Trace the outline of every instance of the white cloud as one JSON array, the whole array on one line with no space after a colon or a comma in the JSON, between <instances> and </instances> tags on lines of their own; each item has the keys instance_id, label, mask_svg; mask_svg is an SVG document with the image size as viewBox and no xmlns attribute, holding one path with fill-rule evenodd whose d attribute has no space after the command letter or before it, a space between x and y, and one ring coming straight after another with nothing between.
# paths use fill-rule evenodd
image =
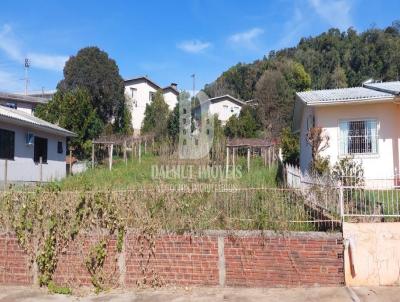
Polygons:
<instances>
[{"instance_id":1,"label":"white cloud","mask_svg":"<svg viewBox=\"0 0 400 302\"><path fill-rule=\"evenodd\" d=\"M2 91L6 90L7 91L16 91L21 89L22 87L21 81L15 75L5 71L0 70L0 86Z\"/></svg>"},{"instance_id":2,"label":"white cloud","mask_svg":"<svg viewBox=\"0 0 400 302\"><path fill-rule=\"evenodd\" d=\"M344 0L323 0L325 1L317 0L309 0L309 2L319 16L324 20L331 26L336 27L342 30L344 30L352 26L352 20L350 12L351 10L351 2Z\"/></svg>"},{"instance_id":3,"label":"white cloud","mask_svg":"<svg viewBox=\"0 0 400 302\"><path fill-rule=\"evenodd\" d=\"M228 38L228 41L232 44L239 46L241 46L247 48L256 48L255 41L258 37L264 33L264 30L260 28L256 27L247 31L234 34Z\"/></svg>"},{"instance_id":4,"label":"white cloud","mask_svg":"<svg viewBox=\"0 0 400 302\"><path fill-rule=\"evenodd\" d=\"M37 68L57 71L61 71L63 68L65 63L68 58L67 56L53 55L41 53L23 51L21 42L14 36L11 25L5 24L0 31L0 49L11 59L22 64L23 64L25 57L29 58L32 66Z\"/></svg>"},{"instance_id":5,"label":"white cloud","mask_svg":"<svg viewBox=\"0 0 400 302\"><path fill-rule=\"evenodd\" d=\"M300 36L303 31L308 25L308 20L306 20L304 14L299 8L295 8L294 11L293 16L288 19L288 21L283 24L281 38L275 46L276 49L278 49L286 47L293 46L293 44L297 43Z\"/></svg>"},{"instance_id":6,"label":"white cloud","mask_svg":"<svg viewBox=\"0 0 400 302\"><path fill-rule=\"evenodd\" d=\"M182 50L186 52L193 53L199 53L203 51L211 46L211 43L207 42L203 42L199 40L195 39L196 40L192 40L184 41L178 44L177 47Z\"/></svg>"}]
</instances>

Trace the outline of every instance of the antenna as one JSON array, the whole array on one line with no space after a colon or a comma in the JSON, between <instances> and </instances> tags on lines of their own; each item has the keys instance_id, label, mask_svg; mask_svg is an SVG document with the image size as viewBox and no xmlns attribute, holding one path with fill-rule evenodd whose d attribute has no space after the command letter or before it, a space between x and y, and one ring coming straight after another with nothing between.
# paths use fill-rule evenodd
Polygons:
<instances>
[{"instance_id":1,"label":"antenna","mask_svg":"<svg viewBox=\"0 0 400 302\"><path fill-rule=\"evenodd\" d=\"M25 79L24 77L25 83L25 95L29 94L28 93L28 82L29 84L28 70L30 67L30 62L29 58L25 58L24 64L25 70Z\"/></svg>"}]
</instances>

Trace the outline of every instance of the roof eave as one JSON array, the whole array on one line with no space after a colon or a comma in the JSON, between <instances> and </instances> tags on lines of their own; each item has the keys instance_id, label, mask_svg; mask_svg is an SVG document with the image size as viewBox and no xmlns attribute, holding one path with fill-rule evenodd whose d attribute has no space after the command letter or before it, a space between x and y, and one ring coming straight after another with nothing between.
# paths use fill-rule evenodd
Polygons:
<instances>
[{"instance_id":1,"label":"roof eave","mask_svg":"<svg viewBox=\"0 0 400 302\"><path fill-rule=\"evenodd\" d=\"M359 99L343 100L325 101L311 102L307 102L300 98L300 100L308 106L316 107L317 106L331 106L349 104L361 104L376 103L387 102L391 102L395 100L395 96L388 98L377 98Z\"/></svg>"},{"instance_id":2,"label":"roof eave","mask_svg":"<svg viewBox=\"0 0 400 302\"><path fill-rule=\"evenodd\" d=\"M39 130L50 134L63 136L68 137L77 137L78 135L70 131L66 130L61 130L55 129L41 125L34 124L21 120L6 116L2 115L1 114L0 119L4 120L10 124L25 127Z\"/></svg>"}]
</instances>

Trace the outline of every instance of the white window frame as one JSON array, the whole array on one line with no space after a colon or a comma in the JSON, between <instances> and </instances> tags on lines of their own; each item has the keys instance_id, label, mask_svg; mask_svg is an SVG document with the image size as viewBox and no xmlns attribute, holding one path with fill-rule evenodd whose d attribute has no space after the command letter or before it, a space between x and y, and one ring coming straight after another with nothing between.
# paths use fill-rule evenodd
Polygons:
<instances>
[{"instance_id":1,"label":"white window frame","mask_svg":"<svg viewBox=\"0 0 400 302\"><path fill-rule=\"evenodd\" d=\"M379 156L379 134L380 124L378 119L376 118L353 118L351 119L340 119L338 122L338 151L339 157L353 156L356 157L375 157ZM370 152L361 152L355 153L343 152L345 148L345 146L341 145L344 143L342 136L342 131L341 126L344 122L345 123L349 124L351 122L374 122L376 126L375 143L375 148L373 147L370 148L375 149Z\"/></svg>"}]
</instances>

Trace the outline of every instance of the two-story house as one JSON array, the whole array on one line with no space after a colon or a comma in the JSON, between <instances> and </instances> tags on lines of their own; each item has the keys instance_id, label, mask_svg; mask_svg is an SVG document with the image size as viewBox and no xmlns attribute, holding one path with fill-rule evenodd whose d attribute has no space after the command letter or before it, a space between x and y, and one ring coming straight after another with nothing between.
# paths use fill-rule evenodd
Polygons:
<instances>
[{"instance_id":1,"label":"two-story house","mask_svg":"<svg viewBox=\"0 0 400 302\"><path fill-rule=\"evenodd\" d=\"M25 95L18 94L12 93L0 92L0 105L11 108L20 110L31 115L33 115L35 109L37 105L42 104L48 103L48 99L40 97Z\"/></svg>"},{"instance_id":2,"label":"two-story house","mask_svg":"<svg viewBox=\"0 0 400 302\"><path fill-rule=\"evenodd\" d=\"M132 124L135 134L139 134L141 129L145 111L146 105L151 103L157 91L162 91L164 99L168 106L171 111L173 110L178 101L179 92L177 89L177 84L172 83L168 86L163 88L159 85L150 79L146 76L143 76L134 78L125 80L125 93L126 97L129 102L131 108L132 120Z\"/></svg>"}]
</instances>

